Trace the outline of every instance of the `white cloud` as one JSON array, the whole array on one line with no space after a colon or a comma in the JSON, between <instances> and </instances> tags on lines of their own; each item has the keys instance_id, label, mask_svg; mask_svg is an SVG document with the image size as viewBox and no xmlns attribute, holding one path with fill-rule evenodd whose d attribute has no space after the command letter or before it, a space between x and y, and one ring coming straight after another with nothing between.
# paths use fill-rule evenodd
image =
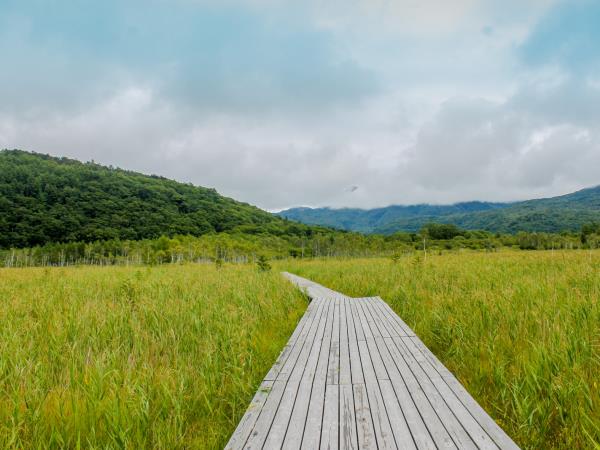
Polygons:
<instances>
[{"instance_id":1,"label":"white cloud","mask_svg":"<svg viewBox=\"0 0 600 450\"><path fill-rule=\"evenodd\" d=\"M453 4L436 0L398 2L357 0L351 3L313 1L292 11L279 1L255 1L249 6L266 12L268 25L251 22L251 32L240 37L258 36L243 60L227 46L237 45L235 38L208 59L194 58L211 46L193 47L166 65L122 59L89 80L84 76L105 66L96 64L82 72L70 72L80 60L49 45L59 58L54 66L49 56L41 59L50 75L68 75L64 84L48 79L46 85L34 86L41 75L33 70L35 60L16 59L29 73L13 90L5 71L2 92L8 94L0 109L0 147L21 148L115 165L217 188L222 193L272 210L296 205L376 207L394 203L432 202L437 203L476 199L509 200L558 194L600 182L595 170L600 164L600 90L594 73L582 81L562 66L523 67L515 51L551 2L531 2L508 15L490 2L461 1ZM282 37L271 28L276 17L280 28L296 28L301 31L263 48L262 43ZM19 48L36 58L43 53L24 40ZM35 86L30 96L26 87Z\"/></svg>"}]
</instances>

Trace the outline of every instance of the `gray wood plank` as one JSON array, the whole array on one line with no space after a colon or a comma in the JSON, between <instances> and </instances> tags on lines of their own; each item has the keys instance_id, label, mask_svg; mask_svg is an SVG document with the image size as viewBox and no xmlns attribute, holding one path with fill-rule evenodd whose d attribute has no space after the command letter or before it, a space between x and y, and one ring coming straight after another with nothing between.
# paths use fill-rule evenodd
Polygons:
<instances>
[{"instance_id":1,"label":"gray wood plank","mask_svg":"<svg viewBox=\"0 0 600 450\"><path fill-rule=\"evenodd\" d=\"M362 312L362 303L365 301L361 298L357 298L359 299L355 299L355 307L356 305L355 313L360 323L362 329L362 333L365 335L363 340L374 337L367 320L365 316Z\"/></svg>"},{"instance_id":2,"label":"gray wood plank","mask_svg":"<svg viewBox=\"0 0 600 450\"><path fill-rule=\"evenodd\" d=\"M412 337L414 344L423 354L461 401L500 448L510 450L518 450L519 448L514 442L474 399L457 379L424 344L418 337Z\"/></svg>"},{"instance_id":3,"label":"gray wood plank","mask_svg":"<svg viewBox=\"0 0 600 450\"><path fill-rule=\"evenodd\" d=\"M319 309L320 313L315 319L296 363L290 375L277 411L265 442L264 447L269 449L281 447L289 427L296 433L299 433L298 446L300 442L305 423L308 401L304 402L310 398L310 390L316 369L328 309L332 306L331 303L323 303L323 306ZM299 412L294 416L293 412L297 406ZM302 392L303 398L299 395L302 386ZM300 404L296 401L300 399Z\"/></svg>"},{"instance_id":4,"label":"gray wood plank","mask_svg":"<svg viewBox=\"0 0 600 450\"><path fill-rule=\"evenodd\" d=\"M357 426L357 431L358 445L361 450L377 449L377 443L370 411L366 388L364 384L353 384L353 392L355 408L355 414Z\"/></svg>"},{"instance_id":5,"label":"gray wood plank","mask_svg":"<svg viewBox=\"0 0 600 450\"><path fill-rule=\"evenodd\" d=\"M315 382L319 373L319 362L323 361L322 354L324 345L328 347L329 345L331 333L328 329L328 324L331 320L329 312L333 309L333 305L329 303L323 313L321 319L310 356L303 374L292 414L283 445L283 448L290 449L295 449L300 448L308 417L311 397Z\"/></svg>"},{"instance_id":6,"label":"gray wood plank","mask_svg":"<svg viewBox=\"0 0 600 450\"><path fill-rule=\"evenodd\" d=\"M367 391L369 406L373 423L378 449L395 449L396 447L388 416L386 411L381 392L371 360L369 349L365 340L358 342L365 379L365 386Z\"/></svg>"},{"instance_id":7,"label":"gray wood plank","mask_svg":"<svg viewBox=\"0 0 600 450\"><path fill-rule=\"evenodd\" d=\"M348 320L348 341L350 360L351 379L353 384L364 384L364 379L358 347L358 342L356 330L354 307L355 299L350 299L345 303L347 322Z\"/></svg>"},{"instance_id":8,"label":"gray wood plank","mask_svg":"<svg viewBox=\"0 0 600 450\"><path fill-rule=\"evenodd\" d=\"M381 358L380 354L375 343L375 338L382 338L373 320L368 320L371 316L368 312L364 301L357 302L358 312L361 317L361 323L366 323L369 328L371 333L374 337L365 339L369 350L369 354L375 373L377 379L389 379L389 376Z\"/></svg>"},{"instance_id":9,"label":"gray wood plank","mask_svg":"<svg viewBox=\"0 0 600 450\"><path fill-rule=\"evenodd\" d=\"M387 370L383 360L384 356L388 357L387 348L381 348L385 351L382 356L378 343L385 347L383 336L379 328L384 326L382 322L375 320L372 313L369 309L366 301L361 304L362 312L367 318L367 321L375 338L371 339L367 338L366 341L374 370L374 374L370 372L369 368L365 368L365 377L368 383L373 375L377 375L377 382L393 434L396 446L403 449L417 449L416 445L393 387ZM388 365L393 364L389 360Z\"/></svg>"},{"instance_id":10,"label":"gray wood plank","mask_svg":"<svg viewBox=\"0 0 600 450\"><path fill-rule=\"evenodd\" d=\"M242 448L248 439L253 429L261 411L273 386L273 381L267 380L262 382L251 403L238 425L225 448L226 450Z\"/></svg>"},{"instance_id":11,"label":"gray wood plank","mask_svg":"<svg viewBox=\"0 0 600 450\"><path fill-rule=\"evenodd\" d=\"M340 303L340 334L339 338L340 342L339 351L340 368L339 375L339 384L346 385L351 384L352 380L351 375L350 354L348 330L347 306L349 301L348 299L343 299Z\"/></svg>"},{"instance_id":12,"label":"gray wood plank","mask_svg":"<svg viewBox=\"0 0 600 450\"><path fill-rule=\"evenodd\" d=\"M464 407L457 403L454 397L442 384L434 383L442 396L449 402L451 409L459 419L479 448L484 449L488 448L495 449L499 444L502 448L517 449L516 445L465 390L455 377L451 374L416 336L406 337L419 349L420 357L413 350L413 354L421 364L426 361L425 369L431 368L436 370L438 376L449 379L446 384L460 401ZM470 414L477 423L472 422ZM404 323L404 329L409 329ZM436 374L430 374L433 378ZM452 387L456 388L456 393Z\"/></svg>"},{"instance_id":13,"label":"gray wood plank","mask_svg":"<svg viewBox=\"0 0 600 450\"><path fill-rule=\"evenodd\" d=\"M386 339L382 338L376 338L376 342L381 358L388 373L395 398L401 410L413 440L418 449L435 449L436 446L433 439L422 418L416 403L413 399L404 380L390 354L386 343ZM373 314L378 314L380 309L371 307L370 312ZM373 322L379 326L384 326L385 320ZM402 428L402 423L393 427L395 433L398 426ZM449 435L442 442L451 442ZM421 391L421 401L427 403ZM429 414L434 413L429 407ZM386 394L383 399L387 399ZM390 408L394 407L393 403Z\"/></svg>"},{"instance_id":14,"label":"gray wood plank","mask_svg":"<svg viewBox=\"0 0 600 450\"><path fill-rule=\"evenodd\" d=\"M411 338L400 338L404 344L429 378L456 417L478 447L483 450L498 450L498 446L475 419L471 413L459 399L435 369L417 347Z\"/></svg>"},{"instance_id":15,"label":"gray wood plank","mask_svg":"<svg viewBox=\"0 0 600 450\"><path fill-rule=\"evenodd\" d=\"M355 412L353 389L350 384L340 384L340 422L339 426L340 440L340 444L339 448L343 450L358 450L358 445L357 424Z\"/></svg>"},{"instance_id":16,"label":"gray wood plank","mask_svg":"<svg viewBox=\"0 0 600 450\"><path fill-rule=\"evenodd\" d=\"M318 300L310 303L305 313L302 317L290 338L278 358L265 377L264 380L275 380L277 377L281 369L287 360L291 352L298 340L305 326L309 326L315 315L318 308L318 303L323 300Z\"/></svg>"},{"instance_id":17,"label":"gray wood plank","mask_svg":"<svg viewBox=\"0 0 600 450\"><path fill-rule=\"evenodd\" d=\"M393 342L393 338L388 338L384 340L393 361L397 368L399 374L402 378L407 390L428 430L437 447L441 449L458 449L437 413L434 405L432 405L418 381L406 363L403 356L398 350ZM402 387L396 377L392 377L393 384L399 397ZM414 423L418 423L416 419ZM413 436L417 436L416 432Z\"/></svg>"},{"instance_id":18,"label":"gray wood plank","mask_svg":"<svg viewBox=\"0 0 600 450\"><path fill-rule=\"evenodd\" d=\"M315 311L310 320L310 324L305 325L293 346L285 362L281 367L277 375L277 380L287 380L296 364L304 346L308 335L313 326L320 316L322 309L328 300L319 298L313 300Z\"/></svg>"},{"instance_id":19,"label":"gray wood plank","mask_svg":"<svg viewBox=\"0 0 600 450\"><path fill-rule=\"evenodd\" d=\"M334 298L339 297L344 295L340 293L335 291L334 291L312 281L295 275L287 272L282 272L282 274L298 287L298 288L306 292L309 297L314 298L320 297L327 298Z\"/></svg>"},{"instance_id":20,"label":"gray wood plank","mask_svg":"<svg viewBox=\"0 0 600 450\"><path fill-rule=\"evenodd\" d=\"M403 321L381 297L373 297L373 304L381 308L386 315L392 323L396 324L399 328L403 332L405 336L414 336L415 334L413 330Z\"/></svg>"},{"instance_id":21,"label":"gray wood plank","mask_svg":"<svg viewBox=\"0 0 600 450\"><path fill-rule=\"evenodd\" d=\"M365 336L364 332L357 310L357 305L358 299L354 299L350 302L355 331L357 341L361 341L365 340Z\"/></svg>"},{"instance_id":22,"label":"gray wood plank","mask_svg":"<svg viewBox=\"0 0 600 450\"><path fill-rule=\"evenodd\" d=\"M417 447L407 423L390 380L379 380L379 382L381 393L392 430L394 438L397 448L404 449L417 449Z\"/></svg>"},{"instance_id":23,"label":"gray wood plank","mask_svg":"<svg viewBox=\"0 0 600 450\"><path fill-rule=\"evenodd\" d=\"M401 336L398 332L387 316L383 314L378 305L379 299L371 297L365 299L365 304L369 311L372 315L375 324L379 329L381 336L385 338L392 337ZM403 331L401 335L404 335Z\"/></svg>"},{"instance_id":24,"label":"gray wood plank","mask_svg":"<svg viewBox=\"0 0 600 450\"><path fill-rule=\"evenodd\" d=\"M330 307L328 311L322 344L310 398L306 423L302 439L301 448L311 450L318 448L320 443L324 404L325 400L326 381L332 330L333 326L333 318L334 308Z\"/></svg>"},{"instance_id":25,"label":"gray wood plank","mask_svg":"<svg viewBox=\"0 0 600 450\"><path fill-rule=\"evenodd\" d=\"M339 448L339 385L326 384L323 421L321 434L320 449L334 450Z\"/></svg>"},{"instance_id":26,"label":"gray wood plank","mask_svg":"<svg viewBox=\"0 0 600 450\"><path fill-rule=\"evenodd\" d=\"M450 448L491 450L506 449L514 450L519 448L469 394L460 383L380 297L353 299L295 275L287 274L288 278L313 299L272 368L267 374L249 407L228 442L226 449L315 448L344 449L366 448L431 450Z\"/></svg>"},{"instance_id":27,"label":"gray wood plank","mask_svg":"<svg viewBox=\"0 0 600 450\"><path fill-rule=\"evenodd\" d=\"M279 372L277 378L273 384L271 391L263 407L260 412L253 429L244 448L250 449L261 448L267 438L286 390L287 380L289 373L282 373L287 366L290 372L296 365L302 349L305 347L306 339L310 332L315 328L323 308L327 303L322 300L315 299L313 309L314 313L310 317L310 322L306 323L300 332L286 361Z\"/></svg>"},{"instance_id":28,"label":"gray wood plank","mask_svg":"<svg viewBox=\"0 0 600 450\"><path fill-rule=\"evenodd\" d=\"M419 400L419 394L415 394L416 400L411 394L403 378L391 357L385 340L381 338L376 341L383 360L390 376L390 382L397 401L401 409L412 437L418 449L423 450L432 450L437 448L433 438L426 425L421 414L418 404ZM451 443L451 437L446 434L445 438L440 439L444 444L441 448L445 445L446 442ZM424 393L420 392L421 398L421 402L427 403ZM428 403L429 415L436 415ZM438 424L443 428L441 422ZM431 426L436 425L433 422Z\"/></svg>"},{"instance_id":29,"label":"gray wood plank","mask_svg":"<svg viewBox=\"0 0 600 450\"><path fill-rule=\"evenodd\" d=\"M330 353L327 376L327 384L339 384L340 356L340 299L338 298L332 301L334 305L333 327L331 339Z\"/></svg>"},{"instance_id":30,"label":"gray wood plank","mask_svg":"<svg viewBox=\"0 0 600 450\"><path fill-rule=\"evenodd\" d=\"M444 399L430 379L426 375L418 362L412 356L408 350L404 345L403 338L390 338L395 345L418 382L431 404L438 414L444 426L458 447L462 449L476 449L478 448L461 423L448 406Z\"/></svg>"},{"instance_id":31,"label":"gray wood plank","mask_svg":"<svg viewBox=\"0 0 600 450\"><path fill-rule=\"evenodd\" d=\"M246 443L243 448L247 450L262 449L264 443L266 439L272 423L275 416L287 382L283 380L277 380L273 382L271 390L255 424L253 429Z\"/></svg>"}]
</instances>

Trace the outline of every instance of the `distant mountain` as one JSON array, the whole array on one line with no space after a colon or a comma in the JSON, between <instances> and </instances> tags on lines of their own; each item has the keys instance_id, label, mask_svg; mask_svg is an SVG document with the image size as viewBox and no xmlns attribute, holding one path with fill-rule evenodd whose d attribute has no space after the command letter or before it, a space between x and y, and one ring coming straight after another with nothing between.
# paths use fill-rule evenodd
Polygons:
<instances>
[{"instance_id":1,"label":"distant mountain","mask_svg":"<svg viewBox=\"0 0 600 450\"><path fill-rule=\"evenodd\" d=\"M474 201L449 205L436 205L422 204L407 206L401 206L397 205L369 210L350 208L335 209L329 208L308 208L304 207L285 210L277 214L290 219L308 224L329 226L342 229L357 231L365 233L372 233L392 223L399 221L411 221L417 218L436 217L490 210L505 207L509 204L498 203L478 202Z\"/></svg>"},{"instance_id":2,"label":"distant mountain","mask_svg":"<svg viewBox=\"0 0 600 450\"><path fill-rule=\"evenodd\" d=\"M557 197L510 203L469 202L450 205L431 205L395 206L366 210L362 209L294 208L279 212L281 216L308 224L323 225L360 232L390 234L399 231L418 231L424 224L432 222L453 224L469 230L485 230L494 232L513 233L520 231L558 232L579 230L583 224L600 220L600 186Z\"/></svg>"},{"instance_id":3,"label":"distant mountain","mask_svg":"<svg viewBox=\"0 0 600 450\"><path fill-rule=\"evenodd\" d=\"M289 226L284 220L258 208L220 195L215 190L181 183L167 179L65 158L59 158L16 150L2 150L0 154L0 248L41 245L51 242L87 242L114 238L136 240L174 234L202 235L211 232L227 231L242 227L264 230L271 228L280 230Z\"/></svg>"}]
</instances>

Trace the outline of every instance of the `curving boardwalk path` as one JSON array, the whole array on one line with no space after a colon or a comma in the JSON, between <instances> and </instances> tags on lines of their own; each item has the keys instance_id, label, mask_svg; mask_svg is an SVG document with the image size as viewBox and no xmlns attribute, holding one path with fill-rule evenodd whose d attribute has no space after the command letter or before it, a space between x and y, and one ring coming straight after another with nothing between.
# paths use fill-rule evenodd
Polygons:
<instances>
[{"instance_id":1,"label":"curving boardwalk path","mask_svg":"<svg viewBox=\"0 0 600 450\"><path fill-rule=\"evenodd\" d=\"M381 298L351 298L295 275L283 274L307 293L312 301L277 361L266 376L253 400L227 445L227 449L501 449L519 449L516 445L467 392L457 380L438 360Z\"/></svg>"}]
</instances>

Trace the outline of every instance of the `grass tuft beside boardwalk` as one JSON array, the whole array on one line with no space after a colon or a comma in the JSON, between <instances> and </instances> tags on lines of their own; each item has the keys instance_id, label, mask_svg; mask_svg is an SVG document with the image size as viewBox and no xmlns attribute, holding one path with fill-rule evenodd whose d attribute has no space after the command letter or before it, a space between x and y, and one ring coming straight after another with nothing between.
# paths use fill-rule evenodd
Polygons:
<instances>
[{"instance_id":1,"label":"grass tuft beside boardwalk","mask_svg":"<svg viewBox=\"0 0 600 450\"><path fill-rule=\"evenodd\" d=\"M351 296L381 296L408 324L510 436L524 449L594 449L600 446L600 252L531 252L469 253L403 257L397 263L387 259L293 261L281 264L282 268Z\"/></svg>"},{"instance_id":2,"label":"grass tuft beside boardwalk","mask_svg":"<svg viewBox=\"0 0 600 450\"><path fill-rule=\"evenodd\" d=\"M306 301L300 293L277 273L260 273L252 266L226 266L219 270L208 264L154 267L122 268L79 267L70 268L0 269L0 448L150 448L187 449L222 448L240 419L265 373L272 365L306 307Z\"/></svg>"}]
</instances>

